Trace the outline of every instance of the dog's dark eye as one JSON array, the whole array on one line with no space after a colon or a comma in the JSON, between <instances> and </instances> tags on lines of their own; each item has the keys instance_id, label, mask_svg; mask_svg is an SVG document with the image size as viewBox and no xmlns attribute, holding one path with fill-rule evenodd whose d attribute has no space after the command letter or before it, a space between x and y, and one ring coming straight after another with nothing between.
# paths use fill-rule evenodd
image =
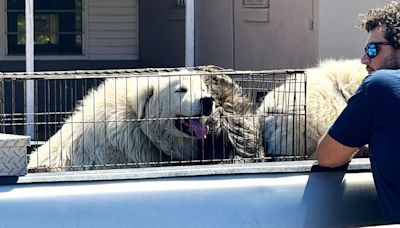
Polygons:
<instances>
[{"instance_id":1,"label":"dog's dark eye","mask_svg":"<svg viewBox=\"0 0 400 228\"><path fill-rule=\"evenodd\" d=\"M179 93L183 93L187 92L187 88L181 87L179 88L174 92Z\"/></svg>"}]
</instances>

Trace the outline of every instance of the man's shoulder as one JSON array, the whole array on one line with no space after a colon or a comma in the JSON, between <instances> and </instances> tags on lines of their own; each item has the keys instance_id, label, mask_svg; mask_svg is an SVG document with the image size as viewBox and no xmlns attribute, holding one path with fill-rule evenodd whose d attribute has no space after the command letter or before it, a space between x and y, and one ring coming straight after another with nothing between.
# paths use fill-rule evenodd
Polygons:
<instances>
[{"instance_id":1,"label":"man's shoulder","mask_svg":"<svg viewBox=\"0 0 400 228\"><path fill-rule=\"evenodd\" d=\"M379 70L374 72L365 78L362 84L371 92L375 91L379 92L381 90L387 90L391 88L398 90L399 90L400 84L400 70L391 70L386 69L382 70Z\"/></svg>"},{"instance_id":2,"label":"man's shoulder","mask_svg":"<svg viewBox=\"0 0 400 228\"><path fill-rule=\"evenodd\" d=\"M397 81L400 80L400 68L399 70L381 69L383 70L378 70L366 77L367 81L376 82L385 82L393 80Z\"/></svg>"}]
</instances>

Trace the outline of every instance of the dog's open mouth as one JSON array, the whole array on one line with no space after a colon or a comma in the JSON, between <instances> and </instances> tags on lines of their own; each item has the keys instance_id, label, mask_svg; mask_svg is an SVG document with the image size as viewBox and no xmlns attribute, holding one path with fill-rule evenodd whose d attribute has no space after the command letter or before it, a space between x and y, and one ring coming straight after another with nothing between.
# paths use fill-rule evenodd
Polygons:
<instances>
[{"instance_id":1,"label":"dog's open mouth","mask_svg":"<svg viewBox=\"0 0 400 228\"><path fill-rule=\"evenodd\" d=\"M205 125L204 121L201 121L200 117L191 117L191 118L184 116L177 116L178 118L175 122L176 127L183 132L184 132L191 136L195 135L198 139L205 139L209 131L209 126Z\"/></svg>"}]
</instances>

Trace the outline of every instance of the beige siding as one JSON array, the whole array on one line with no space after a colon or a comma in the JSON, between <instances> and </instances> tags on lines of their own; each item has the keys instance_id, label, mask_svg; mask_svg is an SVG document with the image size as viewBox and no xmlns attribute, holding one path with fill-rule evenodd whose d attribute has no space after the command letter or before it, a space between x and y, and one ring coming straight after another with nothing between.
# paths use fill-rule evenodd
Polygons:
<instances>
[{"instance_id":1,"label":"beige siding","mask_svg":"<svg viewBox=\"0 0 400 228\"><path fill-rule=\"evenodd\" d=\"M86 50L88 58L92 60L137 60L139 56L138 53L138 47L139 43L138 38L138 0L116 0L112 1L106 0L88 0L88 16L87 20L88 32L88 36Z\"/></svg>"}]
</instances>

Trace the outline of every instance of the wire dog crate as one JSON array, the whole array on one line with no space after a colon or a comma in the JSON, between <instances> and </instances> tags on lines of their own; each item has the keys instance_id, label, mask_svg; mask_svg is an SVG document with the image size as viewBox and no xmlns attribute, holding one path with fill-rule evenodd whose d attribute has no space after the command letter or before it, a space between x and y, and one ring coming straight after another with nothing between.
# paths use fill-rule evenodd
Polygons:
<instances>
[{"instance_id":1,"label":"wire dog crate","mask_svg":"<svg viewBox=\"0 0 400 228\"><path fill-rule=\"evenodd\" d=\"M231 76L242 88L244 94L250 98L254 105L255 111L260 121L261 137L263 143L264 153L268 161L277 161L300 160L307 159L306 142L306 75L304 70L273 70L269 71L248 71L236 72Z\"/></svg>"},{"instance_id":2,"label":"wire dog crate","mask_svg":"<svg viewBox=\"0 0 400 228\"><path fill-rule=\"evenodd\" d=\"M203 164L225 162L251 162L281 159L290 160L305 159L305 151L300 149L305 143L305 75L303 71L284 70L274 71L234 71L211 66L204 67L183 68L87 71L37 72L32 74L20 73L4 73L0 75L0 133L23 135L31 135L29 170L33 172L43 171L74 170L191 164ZM287 116L296 121L281 123L287 131L293 131L295 150L272 154L268 152L268 142L264 140L265 128L263 119L269 116ZM259 108L265 95L278 98L273 104L289 107L260 112ZM284 94L284 99L280 101L280 94Z\"/></svg>"}]
</instances>

